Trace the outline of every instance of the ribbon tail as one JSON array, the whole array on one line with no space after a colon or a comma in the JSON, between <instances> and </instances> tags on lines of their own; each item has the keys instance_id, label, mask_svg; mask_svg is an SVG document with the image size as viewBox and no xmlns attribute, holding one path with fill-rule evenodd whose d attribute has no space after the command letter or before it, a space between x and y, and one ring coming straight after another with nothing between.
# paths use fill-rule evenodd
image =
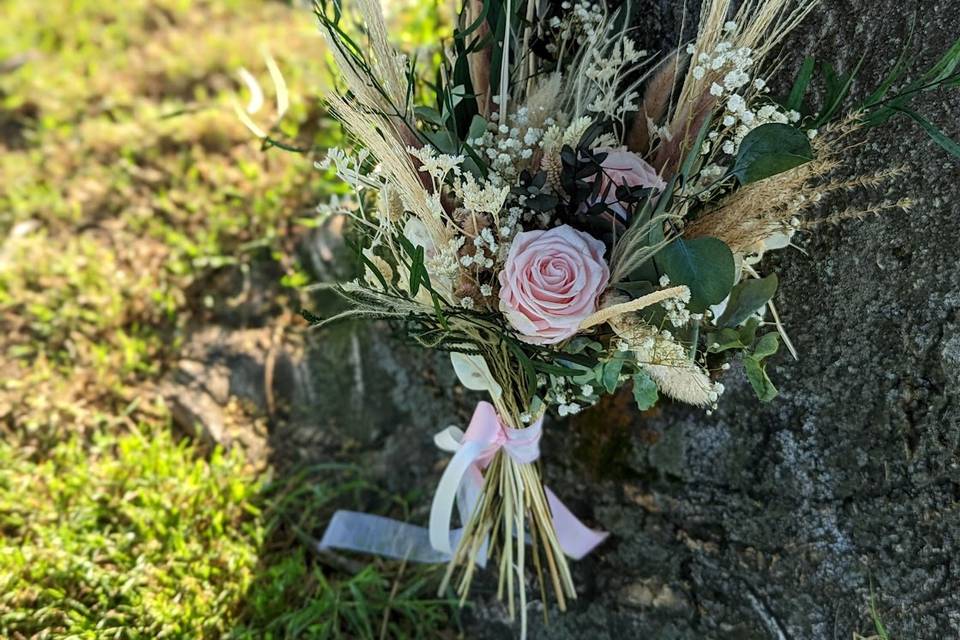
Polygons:
<instances>
[{"instance_id":1,"label":"ribbon tail","mask_svg":"<svg viewBox=\"0 0 960 640\"><path fill-rule=\"evenodd\" d=\"M484 480L483 474L476 464L471 464L464 476L457 496L457 506L463 528L454 530L452 546L456 547L469 521L481 498ZM487 557L488 541L484 540L477 554L476 563L482 567L486 565Z\"/></svg>"},{"instance_id":2,"label":"ribbon tail","mask_svg":"<svg viewBox=\"0 0 960 640\"><path fill-rule=\"evenodd\" d=\"M449 561L450 555L437 551L431 545L426 528L375 515L357 512L340 510L335 512L318 546L320 550L337 549L364 553L421 563L441 563Z\"/></svg>"},{"instance_id":3,"label":"ribbon tail","mask_svg":"<svg viewBox=\"0 0 960 640\"><path fill-rule=\"evenodd\" d=\"M582 559L609 536L608 532L591 529L581 522L548 487L544 487L548 503L551 510L558 540L562 549L566 555L576 560Z\"/></svg>"},{"instance_id":4,"label":"ribbon tail","mask_svg":"<svg viewBox=\"0 0 960 640\"><path fill-rule=\"evenodd\" d=\"M484 445L477 442L465 442L453 457L443 472L432 501L429 523L429 539L432 546L435 550L451 555L453 551L450 536L450 523L454 505L462 480L467 472L484 450Z\"/></svg>"}]
</instances>

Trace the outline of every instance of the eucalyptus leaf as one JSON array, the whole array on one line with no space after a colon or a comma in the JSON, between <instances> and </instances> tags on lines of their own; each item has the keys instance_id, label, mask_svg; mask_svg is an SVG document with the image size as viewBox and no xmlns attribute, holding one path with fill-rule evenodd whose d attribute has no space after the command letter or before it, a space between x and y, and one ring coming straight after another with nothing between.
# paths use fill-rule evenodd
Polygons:
<instances>
[{"instance_id":1,"label":"eucalyptus leaf","mask_svg":"<svg viewBox=\"0 0 960 640\"><path fill-rule=\"evenodd\" d=\"M574 365L583 369L583 373L575 376L571 376L569 379L576 384L580 385L593 384L597 382L599 377L595 372L595 370L584 367L580 367L579 365ZM602 365L598 365L596 369L602 373Z\"/></svg>"},{"instance_id":2,"label":"eucalyptus leaf","mask_svg":"<svg viewBox=\"0 0 960 640\"><path fill-rule=\"evenodd\" d=\"M565 345L564 350L566 353L575 354L579 354L588 349L598 352L603 350L602 344L586 336L581 335L573 338Z\"/></svg>"},{"instance_id":3,"label":"eucalyptus leaf","mask_svg":"<svg viewBox=\"0 0 960 640\"><path fill-rule=\"evenodd\" d=\"M417 117L422 120L441 127L444 125L444 118L438 110L432 107L426 106L416 106L414 110Z\"/></svg>"},{"instance_id":4,"label":"eucalyptus leaf","mask_svg":"<svg viewBox=\"0 0 960 640\"><path fill-rule=\"evenodd\" d=\"M772 123L759 126L748 133L741 143L732 172L743 185L759 181L789 170L812 160L814 156L808 137L804 132L793 126L777 123Z\"/></svg>"},{"instance_id":5,"label":"eucalyptus leaf","mask_svg":"<svg viewBox=\"0 0 960 640\"><path fill-rule=\"evenodd\" d=\"M763 402L768 402L778 395L778 391L771 381L766 371L765 360L776 353L779 348L779 339L777 333L767 333L759 339L753 353L744 358L745 372L750 383L759 399Z\"/></svg>"},{"instance_id":6,"label":"eucalyptus leaf","mask_svg":"<svg viewBox=\"0 0 960 640\"><path fill-rule=\"evenodd\" d=\"M745 347L753 344L756 339L756 333L760 323L760 320L755 317L751 317L742 327L739 328L738 332L741 342Z\"/></svg>"},{"instance_id":7,"label":"eucalyptus leaf","mask_svg":"<svg viewBox=\"0 0 960 640\"><path fill-rule=\"evenodd\" d=\"M765 367L761 362L752 357L748 357L744 359L745 372L747 377L757 396L761 402L770 402L778 395L778 391L770 379L766 372Z\"/></svg>"},{"instance_id":8,"label":"eucalyptus leaf","mask_svg":"<svg viewBox=\"0 0 960 640\"><path fill-rule=\"evenodd\" d=\"M640 371L633 376L633 395L636 403L639 410L643 411L652 408L657 402L659 398L658 389L656 384L652 378L644 371Z\"/></svg>"},{"instance_id":9,"label":"eucalyptus leaf","mask_svg":"<svg viewBox=\"0 0 960 640\"><path fill-rule=\"evenodd\" d=\"M764 306L774 295L778 286L778 279L775 273L761 279L747 279L741 282L733 288L724 312L717 321L717 327L736 327L746 320L749 316Z\"/></svg>"},{"instance_id":10,"label":"eucalyptus leaf","mask_svg":"<svg viewBox=\"0 0 960 640\"><path fill-rule=\"evenodd\" d=\"M696 313L702 313L708 306L717 304L726 298L734 285L735 273L735 262L731 250L721 240L710 237L700 237L689 240L677 238L658 252L654 259L659 270L668 276L672 285L686 284L690 290L691 298L687 308Z\"/></svg>"},{"instance_id":11,"label":"eucalyptus leaf","mask_svg":"<svg viewBox=\"0 0 960 640\"><path fill-rule=\"evenodd\" d=\"M478 114L474 116L470 124L468 135L470 139L476 139L482 137L486 131L488 125L487 120Z\"/></svg>"},{"instance_id":12,"label":"eucalyptus leaf","mask_svg":"<svg viewBox=\"0 0 960 640\"><path fill-rule=\"evenodd\" d=\"M458 145L456 139L455 141L450 132L446 130L434 132L423 131L423 134L434 147L438 151L445 154L454 155L458 153Z\"/></svg>"},{"instance_id":13,"label":"eucalyptus leaf","mask_svg":"<svg viewBox=\"0 0 960 640\"><path fill-rule=\"evenodd\" d=\"M605 363L602 368L602 373L600 381L603 386L608 393L613 393L616 389L619 383L619 379L624 363L624 358L618 353L613 359Z\"/></svg>"},{"instance_id":14,"label":"eucalyptus leaf","mask_svg":"<svg viewBox=\"0 0 960 640\"><path fill-rule=\"evenodd\" d=\"M759 361L761 361L775 354L779 348L779 339L777 333L768 333L761 337L754 350L753 357Z\"/></svg>"},{"instance_id":15,"label":"eucalyptus leaf","mask_svg":"<svg viewBox=\"0 0 960 640\"><path fill-rule=\"evenodd\" d=\"M707 334L707 349L709 353L719 353L733 349L744 349L748 346L741 340L739 332L733 329L725 328L716 333Z\"/></svg>"}]
</instances>

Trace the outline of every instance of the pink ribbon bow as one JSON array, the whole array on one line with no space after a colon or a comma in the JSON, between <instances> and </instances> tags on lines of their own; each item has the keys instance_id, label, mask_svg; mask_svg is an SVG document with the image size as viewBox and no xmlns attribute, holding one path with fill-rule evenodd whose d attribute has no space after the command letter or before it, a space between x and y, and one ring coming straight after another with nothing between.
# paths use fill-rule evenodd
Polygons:
<instances>
[{"instance_id":1,"label":"pink ribbon bow","mask_svg":"<svg viewBox=\"0 0 960 640\"><path fill-rule=\"evenodd\" d=\"M461 519L465 524L479 503L483 485L482 469L486 468L501 448L517 462L532 463L539 458L539 442L542 432L542 419L524 429L507 428L500 420L493 406L486 402L480 402L465 433L453 426L435 435L437 447L454 454L440 480L432 503L429 529L374 515L342 510L334 514L318 546L322 549L336 548L425 563L448 562L452 556L452 549L462 537L463 529L451 532L450 527L453 505L457 504ZM549 488L544 487L560 546L567 555L575 559L583 558L609 535L605 532L592 530L579 521ZM486 545L483 545L475 561L482 567L486 562Z\"/></svg>"},{"instance_id":2,"label":"pink ribbon bow","mask_svg":"<svg viewBox=\"0 0 960 640\"><path fill-rule=\"evenodd\" d=\"M464 524L478 504L483 484L482 469L486 468L501 448L518 463L532 463L539 458L539 441L542 434L542 418L524 429L512 429L503 424L493 406L487 402L479 402L466 433L455 427L450 427L435 435L435 442L439 448L454 453L439 482L431 507L429 530L430 545L438 551L452 555L450 523L454 504L456 500ZM590 529L574 516L549 488L544 487L561 548L570 558L581 559L607 538L608 533Z\"/></svg>"}]
</instances>

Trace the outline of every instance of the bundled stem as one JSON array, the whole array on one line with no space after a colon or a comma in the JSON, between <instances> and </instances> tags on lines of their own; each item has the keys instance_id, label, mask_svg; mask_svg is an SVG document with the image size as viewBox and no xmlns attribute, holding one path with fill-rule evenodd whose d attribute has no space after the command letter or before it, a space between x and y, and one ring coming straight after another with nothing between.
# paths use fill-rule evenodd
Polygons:
<instances>
[{"instance_id":1,"label":"bundled stem","mask_svg":"<svg viewBox=\"0 0 960 640\"><path fill-rule=\"evenodd\" d=\"M545 599L550 583L560 610L565 612L568 601L577 597L568 563L560 544L553 522L553 518L536 464L519 462L501 450L488 467L480 503L465 525L462 538L447 568L439 590L441 594L447 590L457 570L461 570L456 590L462 604L467 600L476 565L475 559L487 544L489 555L499 551L498 599L505 600L511 620L516 618L518 599L522 638L527 634L527 600L525 584L526 562L526 541L529 537L532 558L541 594Z\"/></svg>"}]
</instances>

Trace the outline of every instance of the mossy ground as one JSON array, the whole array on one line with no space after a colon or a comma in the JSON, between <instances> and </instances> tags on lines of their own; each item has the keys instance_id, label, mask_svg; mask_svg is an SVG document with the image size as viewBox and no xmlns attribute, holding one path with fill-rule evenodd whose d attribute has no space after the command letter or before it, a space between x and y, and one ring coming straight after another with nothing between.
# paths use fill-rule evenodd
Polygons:
<instances>
[{"instance_id":1,"label":"mossy ground","mask_svg":"<svg viewBox=\"0 0 960 640\"><path fill-rule=\"evenodd\" d=\"M228 453L203 447L177 433L158 391L191 327L202 326L233 294L217 290L215 274L226 267L274 273L271 311L296 307L299 286L310 279L295 257L294 238L311 223L311 209L332 187L303 155L262 150L232 112L233 99L245 99L235 71L244 66L270 86L262 52L267 48L283 71L293 103L275 134L303 146L326 146L340 134L326 119L319 99L327 75L322 45L310 12L281 2L156 0L43 2L0 0L0 419L0 636L14 638L427 637L450 625L448 604L434 601L430 573L386 565L351 565L334 570L311 550L310 537L318 532L335 498L364 484L347 471L307 469L280 479L236 448ZM402 36L416 45L436 29L426 4L408 12Z\"/></svg>"}]
</instances>

